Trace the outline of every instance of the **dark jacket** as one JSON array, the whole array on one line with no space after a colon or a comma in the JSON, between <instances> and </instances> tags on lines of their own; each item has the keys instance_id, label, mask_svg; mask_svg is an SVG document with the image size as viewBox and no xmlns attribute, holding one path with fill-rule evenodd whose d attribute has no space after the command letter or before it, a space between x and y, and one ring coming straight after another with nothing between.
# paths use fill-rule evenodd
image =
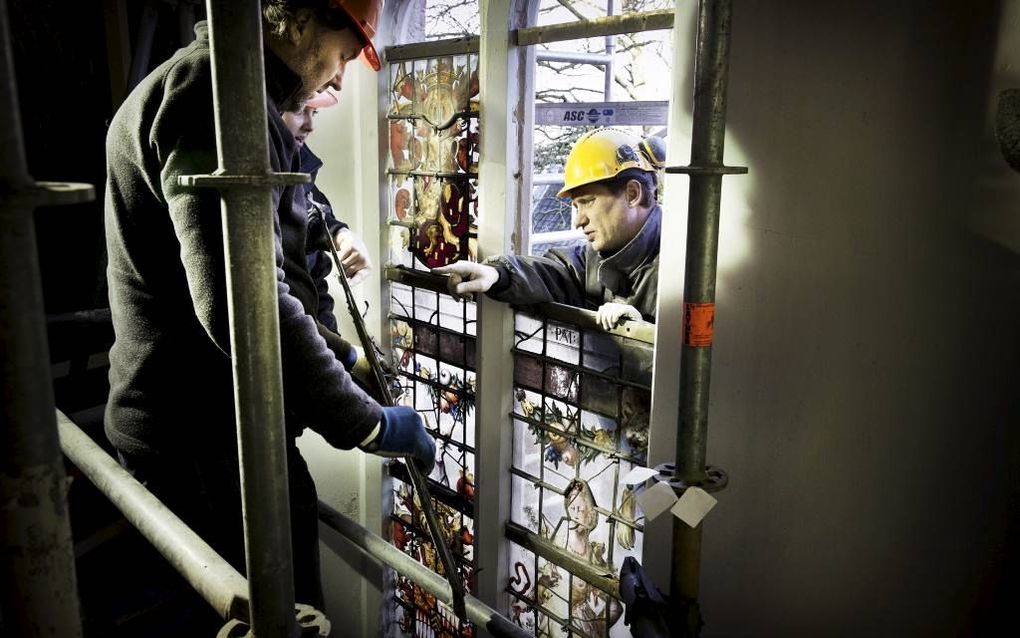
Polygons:
<instances>
[{"instance_id":1,"label":"dark jacket","mask_svg":"<svg viewBox=\"0 0 1020 638\"><path fill-rule=\"evenodd\" d=\"M556 302L594 310L606 302L626 303L636 308L647 321L655 321L661 220L661 208L655 205L638 234L620 250L609 256L603 256L587 243L568 249L553 249L541 257L521 256L500 256L486 261L499 272L499 281L486 293L492 298L509 303L524 304Z\"/></svg>"},{"instance_id":2,"label":"dark jacket","mask_svg":"<svg viewBox=\"0 0 1020 638\"><path fill-rule=\"evenodd\" d=\"M199 26L196 40L150 74L126 99L111 123L107 139L106 235L109 255L108 278L116 341L110 353L111 391L106 414L107 435L119 449L136 453L198 445L236 444L221 215L218 192L210 189L191 190L177 185L180 175L212 173L217 167L208 40L204 25ZM350 448L362 441L380 420L381 408L354 384L337 357L348 360L351 347L316 322L318 295L306 261L306 211L299 187L272 188L277 290L287 427L289 436L297 436L305 425L312 426L335 447ZM266 51L269 153L273 171L299 171L294 141L279 115L278 106L293 95L301 82L278 58Z\"/></svg>"},{"instance_id":3,"label":"dark jacket","mask_svg":"<svg viewBox=\"0 0 1020 638\"><path fill-rule=\"evenodd\" d=\"M337 232L348 227L347 223L337 220L329 200L318 188L316 184L317 174L324 162L305 145L300 147L299 155L301 172L309 173L312 181L304 186L304 196L308 210L308 230L307 265L319 295L317 318L319 322L334 332L338 331L337 321L333 311L335 303L328 290L328 276L333 268L331 256L323 232L324 226L330 238L334 238ZM313 202L323 213L321 217L312 214Z\"/></svg>"}]
</instances>

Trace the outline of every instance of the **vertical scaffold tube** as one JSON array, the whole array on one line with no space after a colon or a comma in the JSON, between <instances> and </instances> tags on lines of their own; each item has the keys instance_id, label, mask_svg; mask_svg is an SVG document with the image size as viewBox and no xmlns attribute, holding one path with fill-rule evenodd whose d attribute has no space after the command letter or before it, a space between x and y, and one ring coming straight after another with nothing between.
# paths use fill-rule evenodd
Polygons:
<instances>
[{"instance_id":1,"label":"vertical scaffold tube","mask_svg":"<svg viewBox=\"0 0 1020 638\"><path fill-rule=\"evenodd\" d=\"M285 443L284 414L269 161L265 83L261 30L261 13L259 0L208 0L216 132L220 177L255 176L248 184L221 185L229 319L245 533L246 555L252 627L258 636L297 636Z\"/></svg>"},{"instance_id":2,"label":"vertical scaffold tube","mask_svg":"<svg viewBox=\"0 0 1020 638\"><path fill-rule=\"evenodd\" d=\"M90 185L65 185L64 195L52 193L46 185L34 183L27 169L5 0L0 0L0 111L5 123L0 134L0 337L0 559L0 609L5 635L32 637L80 637L81 631L72 541L66 498L66 480L57 432L40 273L33 217L35 205L87 201L95 195Z\"/></svg>"},{"instance_id":3,"label":"vertical scaffold tube","mask_svg":"<svg viewBox=\"0 0 1020 638\"><path fill-rule=\"evenodd\" d=\"M689 207L684 287L684 323L680 375L680 394L675 477L684 486L706 485L706 449L716 284L722 178L724 174L743 173L747 169L723 166L729 40L731 20L731 0L699 0L695 63L695 78L691 165L666 170L690 175ZM671 590L675 603L673 607L678 617L674 619L685 635L698 635L701 621L698 606L702 529L700 525L693 528L674 518Z\"/></svg>"}]
</instances>

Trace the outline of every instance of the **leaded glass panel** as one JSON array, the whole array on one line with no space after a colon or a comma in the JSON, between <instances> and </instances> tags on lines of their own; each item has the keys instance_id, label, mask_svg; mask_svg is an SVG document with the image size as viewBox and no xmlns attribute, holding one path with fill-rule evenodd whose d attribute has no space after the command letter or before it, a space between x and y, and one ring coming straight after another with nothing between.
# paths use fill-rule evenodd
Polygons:
<instances>
[{"instance_id":1,"label":"leaded glass panel","mask_svg":"<svg viewBox=\"0 0 1020 638\"><path fill-rule=\"evenodd\" d=\"M417 409L436 441L436 464L428 479L432 493L431 501L466 584L472 590L475 566L474 539L475 456L474 441L475 370L474 305L425 288L390 282L390 340L393 366L397 371L403 393L399 402ZM433 636L474 636L472 626L459 627L451 609L406 579L398 578L395 584L395 615L389 629L390 635ZM443 571L420 509L420 497L411 490L403 465L393 465L394 493L390 533L395 545L438 573Z\"/></svg>"},{"instance_id":2,"label":"leaded glass panel","mask_svg":"<svg viewBox=\"0 0 1020 638\"><path fill-rule=\"evenodd\" d=\"M458 259L476 259L477 186L479 143L477 54L400 61L390 66L390 105L388 111L388 179L387 224L404 230L390 233L390 251L393 263L420 270L446 265Z\"/></svg>"},{"instance_id":3,"label":"leaded glass panel","mask_svg":"<svg viewBox=\"0 0 1020 638\"><path fill-rule=\"evenodd\" d=\"M636 465L646 465L652 353L650 344L519 312L515 314L514 397L510 426L513 430L511 524L533 534L553 557L580 558L600 573L615 577L626 556L641 557L644 520L637 508L634 489L621 483L621 478ZM605 636L630 635L621 619L623 608L618 600L565 568L566 560L550 560L511 541L508 592L513 596L508 615L518 624L541 636Z\"/></svg>"}]
</instances>

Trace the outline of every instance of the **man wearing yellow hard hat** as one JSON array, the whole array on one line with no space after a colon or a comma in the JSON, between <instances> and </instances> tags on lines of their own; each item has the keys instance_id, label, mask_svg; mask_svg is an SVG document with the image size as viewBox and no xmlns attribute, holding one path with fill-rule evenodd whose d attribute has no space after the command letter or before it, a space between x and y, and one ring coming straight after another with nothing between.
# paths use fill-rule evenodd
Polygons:
<instances>
[{"instance_id":1,"label":"man wearing yellow hard hat","mask_svg":"<svg viewBox=\"0 0 1020 638\"><path fill-rule=\"evenodd\" d=\"M179 176L213 173L217 168L209 34L205 23L198 23L195 40L151 72L128 96L111 122L107 139L106 224L110 304L116 339L110 353L110 394L105 416L106 432L126 467L161 500L241 572L245 567L223 235L219 195L210 189L192 190L179 186ZM383 407L354 384L345 367L353 367L356 351L335 333L321 332L315 320L319 300L306 258L306 207L301 187L279 185L272 188L280 349L282 355L294 576L297 601L323 607L318 560L317 496L312 478L294 440L310 426L336 448L360 448L382 456L410 456L427 472L434 463L435 447L418 414L409 407ZM340 91L347 64L359 57L377 71L380 63L372 43L383 0L262 0L266 103L270 162L273 172L296 172L300 165L295 141L280 112L297 109L325 90ZM167 628L165 635L213 635L221 623L214 615L195 619L195 626ZM184 605L184 612L208 611L201 601ZM192 601L190 589L181 586L181 600ZM230 107L239 112L249 105L235 104Z\"/></svg>"},{"instance_id":2,"label":"man wearing yellow hard hat","mask_svg":"<svg viewBox=\"0 0 1020 638\"><path fill-rule=\"evenodd\" d=\"M570 197L574 211L574 226L584 232L588 243L566 249L555 249L540 257L520 256L496 256L481 263L461 262L434 269L433 273L450 275L448 286L452 294L483 292L494 299L511 303L527 304L552 301L596 310L602 327L611 328L624 318L653 321L656 309L661 210L656 200L657 171L664 163L664 143L657 137L641 139L621 129L601 128L587 133L576 142L566 160L564 185L557 195Z\"/></svg>"}]
</instances>

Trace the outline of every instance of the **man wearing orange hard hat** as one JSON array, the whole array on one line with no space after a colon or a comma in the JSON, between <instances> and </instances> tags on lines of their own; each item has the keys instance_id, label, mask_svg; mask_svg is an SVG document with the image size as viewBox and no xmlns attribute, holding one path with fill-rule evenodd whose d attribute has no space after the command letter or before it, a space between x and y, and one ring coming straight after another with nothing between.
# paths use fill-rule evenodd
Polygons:
<instances>
[{"instance_id":1,"label":"man wearing orange hard hat","mask_svg":"<svg viewBox=\"0 0 1020 638\"><path fill-rule=\"evenodd\" d=\"M105 210L110 304L116 339L110 353L110 394L105 416L106 432L126 467L209 544L243 573L245 565L224 254L219 195L208 189L192 190L179 186L179 176L214 173L217 168L209 37L205 23L198 23L195 40L154 70L131 92L112 119L107 138L107 182ZM317 497L313 480L295 442L305 427L312 427L333 446L344 449L358 448L382 456L410 456L427 473L433 466L436 449L418 414L409 407L383 407L354 384L348 371L357 355L352 346L316 322L319 299L306 259L306 210L301 187L279 185L272 188L279 326L286 419L285 425L296 601L323 608L318 561ZM372 44L383 0L262 0L268 142L271 170L296 173L300 167L296 143L281 116L328 91L340 92L347 63L359 57L376 70L380 62ZM190 626L166 630L165 635L213 635L219 627L214 613ZM192 604L185 611L209 611L185 585L179 595Z\"/></svg>"}]
</instances>

